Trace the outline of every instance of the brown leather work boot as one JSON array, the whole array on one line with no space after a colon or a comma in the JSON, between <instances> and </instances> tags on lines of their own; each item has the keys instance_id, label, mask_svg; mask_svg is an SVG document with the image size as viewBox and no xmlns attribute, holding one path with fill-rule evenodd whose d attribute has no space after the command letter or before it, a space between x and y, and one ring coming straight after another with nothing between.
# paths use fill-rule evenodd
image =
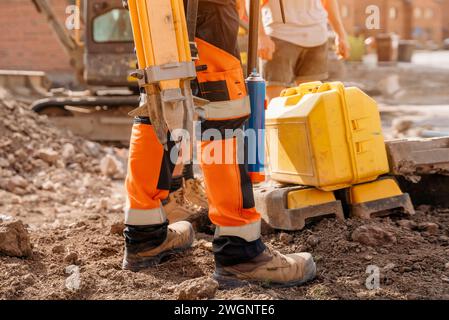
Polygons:
<instances>
[{"instance_id":1,"label":"brown leather work boot","mask_svg":"<svg viewBox=\"0 0 449 320\"><path fill-rule=\"evenodd\" d=\"M187 221L191 222L197 220L200 216L207 215L207 209L203 207L198 206L194 204L186 198L186 191L182 188L170 194L167 204L164 205L164 210L166 213L168 220L172 223L179 221Z\"/></svg>"},{"instance_id":2,"label":"brown leather work boot","mask_svg":"<svg viewBox=\"0 0 449 320\"><path fill-rule=\"evenodd\" d=\"M191 247L194 241L195 237L194 231L191 224L189 222L181 221L168 226L167 236L164 242L160 245L151 249L144 249L146 244L125 244L125 252L123 264L123 269L137 272L161 263L161 261L169 256L187 249Z\"/></svg>"},{"instance_id":3,"label":"brown leather work boot","mask_svg":"<svg viewBox=\"0 0 449 320\"><path fill-rule=\"evenodd\" d=\"M201 181L200 180L195 178L195 179L184 180L183 183L183 188L185 191L185 196L189 201L198 206L207 209L208 207L208 200L206 194L205 189Z\"/></svg>"},{"instance_id":4,"label":"brown leather work boot","mask_svg":"<svg viewBox=\"0 0 449 320\"><path fill-rule=\"evenodd\" d=\"M214 276L221 286L226 287L238 287L249 283L254 283L269 287L288 287L301 285L315 278L316 274L316 265L310 253L299 253L283 255L277 251L267 248L263 253L249 262L227 267L217 267Z\"/></svg>"}]
</instances>

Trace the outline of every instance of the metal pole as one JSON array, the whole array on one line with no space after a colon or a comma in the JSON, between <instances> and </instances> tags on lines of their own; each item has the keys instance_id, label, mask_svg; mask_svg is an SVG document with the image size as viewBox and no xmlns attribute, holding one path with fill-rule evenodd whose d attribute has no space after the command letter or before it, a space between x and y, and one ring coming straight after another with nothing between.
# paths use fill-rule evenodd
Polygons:
<instances>
[{"instance_id":1,"label":"metal pole","mask_svg":"<svg viewBox=\"0 0 449 320\"><path fill-rule=\"evenodd\" d=\"M197 26L197 21L198 11L199 1L197 0L188 0L187 5L186 18L187 22L189 41L194 43L195 39Z\"/></svg>"},{"instance_id":2,"label":"metal pole","mask_svg":"<svg viewBox=\"0 0 449 320\"><path fill-rule=\"evenodd\" d=\"M258 54L258 37L259 27L260 13L259 0L250 0L250 6L249 19L250 17L249 26L249 32L248 55L248 75L252 73L257 68Z\"/></svg>"},{"instance_id":3,"label":"metal pole","mask_svg":"<svg viewBox=\"0 0 449 320\"><path fill-rule=\"evenodd\" d=\"M284 4L283 0L279 0L280 4L280 7L282 18L283 23L286 24L286 19L285 15Z\"/></svg>"}]
</instances>

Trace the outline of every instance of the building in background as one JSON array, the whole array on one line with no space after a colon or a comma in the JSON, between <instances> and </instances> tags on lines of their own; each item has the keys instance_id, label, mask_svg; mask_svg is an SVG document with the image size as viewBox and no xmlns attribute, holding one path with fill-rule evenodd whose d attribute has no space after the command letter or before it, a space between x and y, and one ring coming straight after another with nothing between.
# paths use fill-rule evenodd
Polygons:
<instances>
[{"instance_id":1,"label":"building in background","mask_svg":"<svg viewBox=\"0 0 449 320\"><path fill-rule=\"evenodd\" d=\"M443 16L443 37L444 39L448 39L449 37L449 0L443 0L443 10L442 8Z\"/></svg>"},{"instance_id":2,"label":"building in background","mask_svg":"<svg viewBox=\"0 0 449 320\"><path fill-rule=\"evenodd\" d=\"M59 42L51 27L48 24L44 16L37 12L31 0L1 0L0 5L0 69L13 70L18 70L45 71L53 81L57 83L66 84L74 81L74 72L72 68L68 57L63 47ZM74 1L68 0L48 0L63 23L67 18L66 9L69 4L73 4Z\"/></svg>"},{"instance_id":3,"label":"building in background","mask_svg":"<svg viewBox=\"0 0 449 320\"><path fill-rule=\"evenodd\" d=\"M355 9L357 0L339 0L340 5L341 9L340 10L343 23L348 34L354 34L355 30L356 22L355 12L356 13Z\"/></svg>"},{"instance_id":4,"label":"building in background","mask_svg":"<svg viewBox=\"0 0 449 320\"><path fill-rule=\"evenodd\" d=\"M75 77L67 54L43 15L39 14L30 0L0 0L0 69L19 70L34 70L45 71L56 84L66 84L74 81ZM432 43L440 46L444 38L449 38L449 0L339 0L344 24L350 35L363 30L366 36L374 36L380 33L389 32L395 32L403 39L415 39L425 45ZM371 5L377 5L380 10L380 30L366 30L366 23L367 15L366 8ZM66 8L76 0L47 0L53 7L58 17L63 22L67 19Z\"/></svg>"},{"instance_id":5,"label":"building in background","mask_svg":"<svg viewBox=\"0 0 449 320\"><path fill-rule=\"evenodd\" d=\"M416 40L423 45L441 45L443 38L443 32L444 28L448 29L449 25L448 18L449 14L448 10L449 0L356 0L354 3L355 27L363 29L367 36L374 36L380 33L388 33L393 32L399 35L401 39L412 39ZM366 20L368 16L366 12L367 8L373 5L377 6L380 10L380 28L372 30L366 29Z\"/></svg>"}]
</instances>

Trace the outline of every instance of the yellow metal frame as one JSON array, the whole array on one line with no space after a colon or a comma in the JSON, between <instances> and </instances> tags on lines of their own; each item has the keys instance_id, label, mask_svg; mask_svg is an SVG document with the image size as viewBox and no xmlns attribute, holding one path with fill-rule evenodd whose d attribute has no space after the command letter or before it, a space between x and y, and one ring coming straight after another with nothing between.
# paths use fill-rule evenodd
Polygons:
<instances>
[{"instance_id":1,"label":"yellow metal frame","mask_svg":"<svg viewBox=\"0 0 449 320\"><path fill-rule=\"evenodd\" d=\"M357 204L369 202L392 197L399 196L403 194L397 183L394 179L390 178L385 178L372 182L363 184L355 185L350 188L350 200L349 198L351 204Z\"/></svg>"},{"instance_id":2,"label":"yellow metal frame","mask_svg":"<svg viewBox=\"0 0 449 320\"><path fill-rule=\"evenodd\" d=\"M297 190L289 192L287 197L288 201L288 209L296 209L328 203L336 201L335 196L333 192L328 192L316 189L317 188L309 188L305 189Z\"/></svg>"},{"instance_id":3,"label":"yellow metal frame","mask_svg":"<svg viewBox=\"0 0 449 320\"><path fill-rule=\"evenodd\" d=\"M190 47L186 23L186 19L182 0L129 0L128 4L129 8L139 68L144 69L150 67L191 61ZM166 81L161 81L160 86L161 90L180 88L180 80L168 80Z\"/></svg>"}]
</instances>

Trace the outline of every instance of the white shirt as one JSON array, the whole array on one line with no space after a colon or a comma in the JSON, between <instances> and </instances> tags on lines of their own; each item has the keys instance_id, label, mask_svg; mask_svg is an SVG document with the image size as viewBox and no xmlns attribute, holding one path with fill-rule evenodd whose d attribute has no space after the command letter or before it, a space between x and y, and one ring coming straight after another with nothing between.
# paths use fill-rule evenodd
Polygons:
<instances>
[{"instance_id":1,"label":"white shirt","mask_svg":"<svg viewBox=\"0 0 449 320\"><path fill-rule=\"evenodd\" d=\"M300 46L307 47L314 47L322 45L327 41L328 35L328 31L327 24L328 16L327 12L323 6L321 0L284 0L284 7L286 22L287 23L283 24L279 0L269 0L267 4L262 8L262 20L266 34L272 37L293 43Z\"/></svg>"}]
</instances>

